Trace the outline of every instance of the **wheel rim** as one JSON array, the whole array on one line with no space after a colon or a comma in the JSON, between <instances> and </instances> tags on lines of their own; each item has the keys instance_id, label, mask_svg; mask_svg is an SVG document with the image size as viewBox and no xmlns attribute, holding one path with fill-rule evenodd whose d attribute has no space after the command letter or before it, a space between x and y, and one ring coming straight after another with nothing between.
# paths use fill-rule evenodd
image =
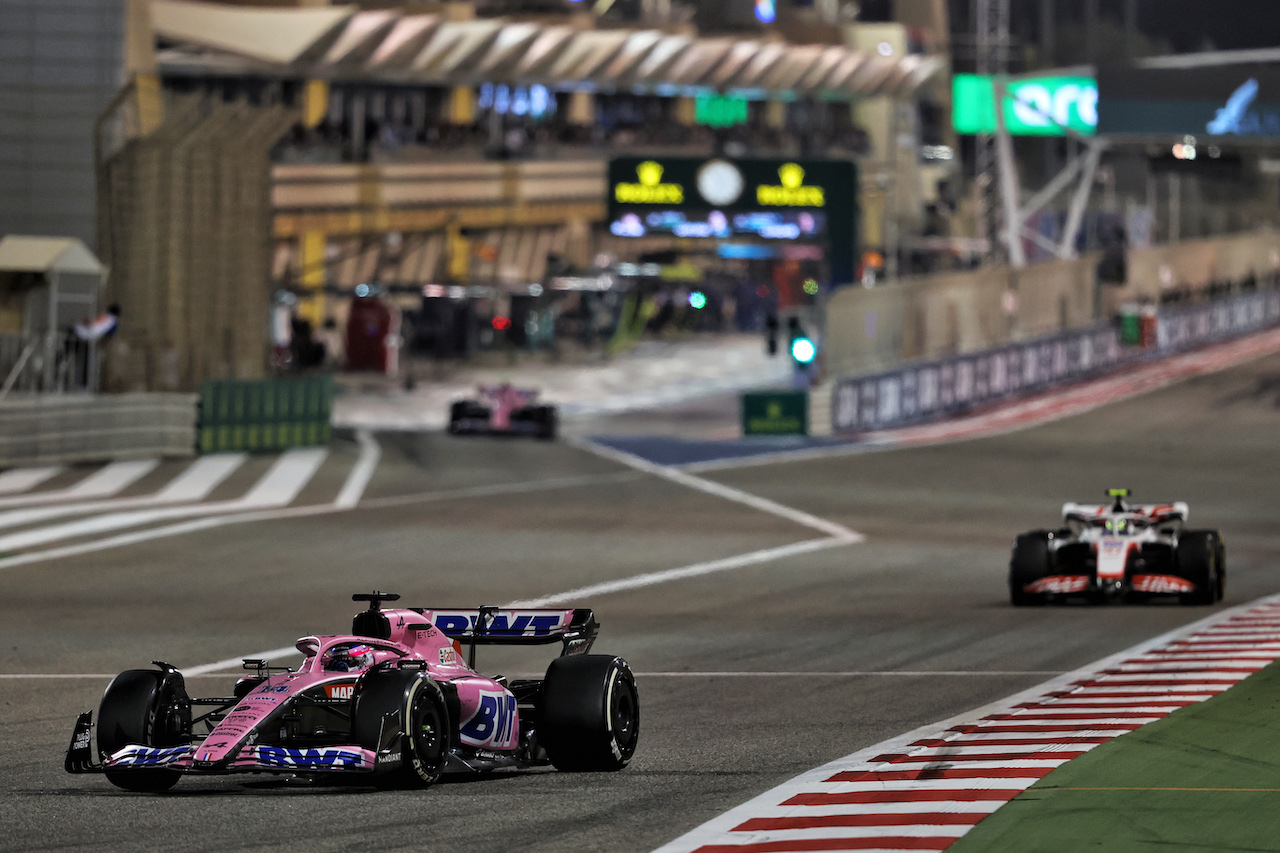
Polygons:
<instances>
[{"instance_id":1,"label":"wheel rim","mask_svg":"<svg viewBox=\"0 0 1280 853\"><path fill-rule=\"evenodd\" d=\"M430 695L419 691L414 703L413 724L413 751L426 767L434 769L439 765L444 749L440 718L437 706Z\"/></svg>"},{"instance_id":2,"label":"wheel rim","mask_svg":"<svg viewBox=\"0 0 1280 853\"><path fill-rule=\"evenodd\" d=\"M628 682L622 678L617 678L614 683L611 700L611 709L610 728L618 744L624 748L628 747L635 736L636 708L635 698Z\"/></svg>"}]
</instances>

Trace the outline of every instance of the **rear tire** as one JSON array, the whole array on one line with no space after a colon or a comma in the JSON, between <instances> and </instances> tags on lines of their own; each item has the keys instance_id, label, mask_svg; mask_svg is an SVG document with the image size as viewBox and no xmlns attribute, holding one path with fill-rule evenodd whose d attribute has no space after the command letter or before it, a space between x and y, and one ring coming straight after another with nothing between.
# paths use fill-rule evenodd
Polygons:
<instances>
[{"instance_id":1,"label":"rear tire","mask_svg":"<svg viewBox=\"0 0 1280 853\"><path fill-rule=\"evenodd\" d=\"M184 712L189 725L189 701L181 678L166 680L165 673L154 670L128 670L117 675L108 686L99 707L97 737L100 752L108 756L131 744L153 747L178 746L188 742L183 727ZM104 774L111 783L123 789L141 792L162 792L174 786L181 777L181 771L161 768L149 769L105 769Z\"/></svg>"},{"instance_id":2,"label":"rear tire","mask_svg":"<svg viewBox=\"0 0 1280 853\"><path fill-rule=\"evenodd\" d=\"M451 404L448 428L449 434L458 434L460 431L460 422L465 416L467 404L463 401L457 401Z\"/></svg>"},{"instance_id":3,"label":"rear tire","mask_svg":"<svg viewBox=\"0 0 1280 853\"><path fill-rule=\"evenodd\" d=\"M1036 606L1046 604L1049 599L1046 593L1030 593L1023 591L1026 585L1044 577L1049 573L1049 534L1045 531L1033 531L1016 537L1011 557L1009 576L1010 599L1014 606Z\"/></svg>"},{"instance_id":4,"label":"rear tire","mask_svg":"<svg viewBox=\"0 0 1280 853\"><path fill-rule=\"evenodd\" d=\"M395 671L371 674L365 678L353 707L353 737L359 745L377 754L384 716L393 712L400 725L399 745L402 763L399 767L374 776L374 784L383 787L427 787L438 780L448 760L450 729L448 714L441 689L435 681L421 673Z\"/></svg>"},{"instance_id":5,"label":"rear tire","mask_svg":"<svg viewBox=\"0 0 1280 853\"><path fill-rule=\"evenodd\" d=\"M537 737L553 765L560 771L616 771L626 767L635 752L639 730L639 701L633 674L623 658L604 655L574 655L555 659L550 665L543 683Z\"/></svg>"},{"instance_id":6,"label":"rear tire","mask_svg":"<svg viewBox=\"0 0 1280 853\"><path fill-rule=\"evenodd\" d=\"M537 418L539 426L538 430L536 434L539 439L546 440L552 440L556 437L558 421L557 409L553 406L540 406L537 411Z\"/></svg>"},{"instance_id":7,"label":"rear tire","mask_svg":"<svg viewBox=\"0 0 1280 853\"><path fill-rule=\"evenodd\" d=\"M1221 599L1225 589L1225 578L1223 562L1225 549L1216 531L1194 531L1183 533L1179 538L1174 557L1177 574L1196 585L1196 590L1179 595L1179 602L1186 605L1209 605Z\"/></svg>"},{"instance_id":8,"label":"rear tire","mask_svg":"<svg viewBox=\"0 0 1280 853\"><path fill-rule=\"evenodd\" d=\"M450 409L450 416L448 430L450 434L463 434L477 432L474 428L464 425L463 421L472 420L488 421L490 414L489 409L475 400L461 400L453 402Z\"/></svg>"}]
</instances>

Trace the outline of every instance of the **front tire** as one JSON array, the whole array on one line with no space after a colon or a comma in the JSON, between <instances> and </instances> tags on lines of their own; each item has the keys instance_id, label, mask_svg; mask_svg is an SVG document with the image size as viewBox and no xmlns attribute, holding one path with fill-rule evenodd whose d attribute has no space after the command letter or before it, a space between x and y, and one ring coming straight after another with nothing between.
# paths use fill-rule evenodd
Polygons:
<instances>
[{"instance_id":1,"label":"front tire","mask_svg":"<svg viewBox=\"0 0 1280 853\"><path fill-rule=\"evenodd\" d=\"M1180 603L1188 605L1209 605L1221 599L1225 590L1225 548L1217 531L1196 531L1183 533L1179 538L1174 557L1178 575L1196 585L1196 590L1179 595Z\"/></svg>"},{"instance_id":2,"label":"front tire","mask_svg":"<svg viewBox=\"0 0 1280 853\"><path fill-rule=\"evenodd\" d=\"M394 671L371 674L362 684L353 709L353 735L357 743L376 754L381 746L383 719L389 714L399 721L401 766L374 777L376 785L386 787L426 787L438 781L448 760L450 732L449 718L441 689L433 679L420 673Z\"/></svg>"},{"instance_id":3,"label":"front tire","mask_svg":"<svg viewBox=\"0 0 1280 853\"><path fill-rule=\"evenodd\" d=\"M538 739L554 766L560 771L617 771L628 765L635 751L639 730L639 701L634 676L623 658L604 655L574 655L555 659L549 667L542 687Z\"/></svg>"},{"instance_id":4,"label":"front tire","mask_svg":"<svg viewBox=\"0 0 1280 853\"><path fill-rule=\"evenodd\" d=\"M1016 537L1011 557L1009 576L1010 599L1014 606L1034 606L1046 604L1049 597L1043 593L1025 593L1025 586L1046 576L1049 572L1049 534L1044 531L1033 531Z\"/></svg>"},{"instance_id":5,"label":"front tire","mask_svg":"<svg viewBox=\"0 0 1280 853\"><path fill-rule=\"evenodd\" d=\"M538 430L536 434L539 439L546 440L554 440L557 434L558 418L557 409L553 406L541 406L538 410Z\"/></svg>"},{"instance_id":6,"label":"front tire","mask_svg":"<svg viewBox=\"0 0 1280 853\"><path fill-rule=\"evenodd\" d=\"M166 679L164 672L152 670L128 670L117 675L108 686L99 707L97 737L99 751L108 757L126 746L135 744L151 747L179 746L187 742L182 719L189 720L189 702L181 677ZM157 793L171 789L181 777L181 771L162 768L147 769L105 769L104 774L111 783L126 790Z\"/></svg>"}]
</instances>

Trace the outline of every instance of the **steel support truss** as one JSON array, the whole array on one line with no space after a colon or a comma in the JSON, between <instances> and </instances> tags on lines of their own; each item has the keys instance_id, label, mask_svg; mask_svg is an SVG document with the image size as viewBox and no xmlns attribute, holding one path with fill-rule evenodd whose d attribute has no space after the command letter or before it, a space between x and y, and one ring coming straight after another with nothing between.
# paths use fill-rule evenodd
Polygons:
<instances>
[{"instance_id":1,"label":"steel support truss","mask_svg":"<svg viewBox=\"0 0 1280 853\"><path fill-rule=\"evenodd\" d=\"M996 121L995 149L1003 221L999 236L1007 251L1010 265L1019 270L1027 265L1022 241L1025 237L1061 259L1074 259L1077 255L1075 246L1097 172L1101 156L1108 144L1104 139L1084 136L1058 123L1051 114L1026 100L1020 103L1038 112L1061 129L1066 136L1081 144L1059 173L1023 202L1019 175L1011 137L1006 124L1003 110L1009 83L1019 78L997 76L995 82ZM1056 243L1026 226L1029 219L1067 189L1073 189L1060 242ZM1036 72L1035 77L1046 72Z\"/></svg>"}]
</instances>

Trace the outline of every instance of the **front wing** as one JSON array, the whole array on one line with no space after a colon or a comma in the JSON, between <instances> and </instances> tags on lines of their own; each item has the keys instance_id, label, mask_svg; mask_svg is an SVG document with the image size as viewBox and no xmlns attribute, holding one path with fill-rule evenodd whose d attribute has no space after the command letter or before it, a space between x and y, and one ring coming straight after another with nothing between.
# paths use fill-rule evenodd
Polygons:
<instances>
[{"instance_id":1,"label":"front wing","mask_svg":"<svg viewBox=\"0 0 1280 853\"><path fill-rule=\"evenodd\" d=\"M1069 595L1089 593L1094 589L1094 576L1082 574L1062 574L1043 577L1024 586L1024 593ZM1129 589L1134 592L1148 594L1183 594L1195 591L1197 585L1185 579L1171 574L1135 574L1130 577Z\"/></svg>"},{"instance_id":2,"label":"front wing","mask_svg":"<svg viewBox=\"0 0 1280 853\"><path fill-rule=\"evenodd\" d=\"M230 762L217 764L200 760L200 744L159 747L131 744L98 762L93 753L92 712L84 712L78 717L65 760L65 769L70 773L94 773L106 770L167 769L196 774L221 774L245 772L306 773L344 772L367 773L389 769L400 764L400 755L385 748L378 753L355 745L340 745L300 748L271 745L252 745L244 747Z\"/></svg>"}]
</instances>

